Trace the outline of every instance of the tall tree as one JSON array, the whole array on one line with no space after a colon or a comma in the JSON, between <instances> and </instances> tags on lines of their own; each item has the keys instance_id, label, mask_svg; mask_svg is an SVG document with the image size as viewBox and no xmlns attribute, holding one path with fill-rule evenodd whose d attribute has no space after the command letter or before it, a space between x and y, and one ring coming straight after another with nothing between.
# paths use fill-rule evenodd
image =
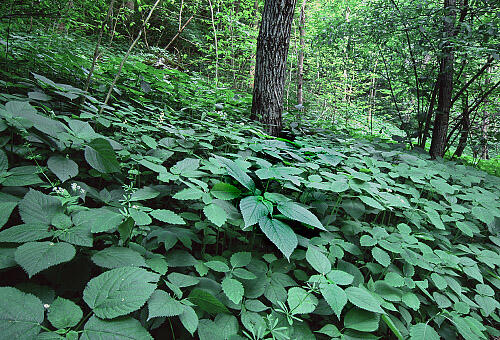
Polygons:
<instances>
[{"instance_id":1,"label":"tall tree","mask_svg":"<svg viewBox=\"0 0 500 340\"><path fill-rule=\"evenodd\" d=\"M445 40L443 44L442 55L440 62L438 102L434 124L430 150L430 154L433 158L444 156L449 122L449 117L452 104L453 79L454 65L454 53L452 44L450 40L454 34L456 11L456 0L444 0L444 9L445 13L443 23L443 35Z\"/></svg>"},{"instance_id":2,"label":"tall tree","mask_svg":"<svg viewBox=\"0 0 500 340\"><path fill-rule=\"evenodd\" d=\"M266 0L264 6L260 28L257 43L256 64L252 106L252 119L260 118L265 127L266 132L276 137L282 129L282 118L284 85L286 69L286 63L290 40L291 27L296 3L296 0Z\"/></svg>"},{"instance_id":3,"label":"tall tree","mask_svg":"<svg viewBox=\"0 0 500 340\"><path fill-rule=\"evenodd\" d=\"M305 39L305 18L306 0L303 0L300 13L299 28L299 34L300 40L299 45L300 43L298 58L298 69L297 90L297 104L302 107L303 103L303 89L304 67L304 61Z\"/></svg>"}]
</instances>

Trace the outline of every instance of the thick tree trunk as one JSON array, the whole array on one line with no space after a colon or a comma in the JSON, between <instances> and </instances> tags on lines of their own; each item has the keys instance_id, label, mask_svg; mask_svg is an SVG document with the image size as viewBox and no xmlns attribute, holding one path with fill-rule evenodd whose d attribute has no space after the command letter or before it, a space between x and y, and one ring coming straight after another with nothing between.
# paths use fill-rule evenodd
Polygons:
<instances>
[{"instance_id":1,"label":"thick tree trunk","mask_svg":"<svg viewBox=\"0 0 500 340\"><path fill-rule=\"evenodd\" d=\"M289 47L290 35L296 0L266 0L264 7L257 45L255 77L253 93L252 112L252 118L256 119L258 116L265 127L266 132L276 137L282 129L282 122L283 97L287 55Z\"/></svg>"},{"instance_id":2,"label":"thick tree trunk","mask_svg":"<svg viewBox=\"0 0 500 340\"><path fill-rule=\"evenodd\" d=\"M303 89L304 67L304 61L305 39L305 16L306 0L303 0L301 8L299 26L299 42L300 46L298 56L298 68L297 91L297 104L302 107L303 103Z\"/></svg>"},{"instance_id":3,"label":"thick tree trunk","mask_svg":"<svg viewBox=\"0 0 500 340\"><path fill-rule=\"evenodd\" d=\"M430 152L431 157L444 157L446 142L449 122L449 118L452 102L453 81L454 59L453 49L449 41L445 41L443 49L443 56L441 60L438 104L433 130ZM456 0L444 0L445 15L444 20L444 34L446 40L453 36L456 11Z\"/></svg>"}]
</instances>

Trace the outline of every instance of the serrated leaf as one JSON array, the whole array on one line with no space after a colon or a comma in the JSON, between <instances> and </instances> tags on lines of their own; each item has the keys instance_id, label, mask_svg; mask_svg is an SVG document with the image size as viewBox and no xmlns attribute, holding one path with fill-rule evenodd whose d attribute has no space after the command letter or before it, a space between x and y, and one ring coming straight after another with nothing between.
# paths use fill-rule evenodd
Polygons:
<instances>
[{"instance_id":1,"label":"serrated leaf","mask_svg":"<svg viewBox=\"0 0 500 340\"><path fill-rule=\"evenodd\" d=\"M78 175L78 166L73 160L60 156L53 156L48 159L47 164L48 168L63 182L64 182Z\"/></svg>"},{"instance_id":2,"label":"serrated leaf","mask_svg":"<svg viewBox=\"0 0 500 340\"><path fill-rule=\"evenodd\" d=\"M142 267L147 265L143 257L137 252L129 248L112 246L104 249L94 254L91 259L96 265L101 267L110 269L129 266L132 267Z\"/></svg>"},{"instance_id":3,"label":"serrated leaf","mask_svg":"<svg viewBox=\"0 0 500 340\"><path fill-rule=\"evenodd\" d=\"M226 223L228 217L226 211L218 205L214 203L210 203L212 204L205 205L203 209L203 211L205 215L208 219L211 222L220 227Z\"/></svg>"},{"instance_id":4,"label":"serrated leaf","mask_svg":"<svg viewBox=\"0 0 500 340\"><path fill-rule=\"evenodd\" d=\"M114 340L118 339L139 340L153 340L153 338L146 329L144 329L139 321L129 317L111 320L102 320L93 315L85 325L80 340Z\"/></svg>"},{"instance_id":5,"label":"serrated leaf","mask_svg":"<svg viewBox=\"0 0 500 340\"><path fill-rule=\"evenodd\" d=\"M109 141L103 138L98 138L91 141L85 148L85 158L88 164L96 170L102 173L109 173L120 172L120 163L116 160L116 155Z\"/></svg>"},{"instance_id":6,"label":"serrated leaf","mask_svg":"<svg viewBox=\"0 0 500 340\"><path fill-rule=\"evenodd\" d=\"M17 205L17 202L0 202L0 228L1 228L6 224L10 217L13 211Z\"/></svg>"},{"instance_id":7,"label":"serrated leaf","mask_svg":"<svg viewBox=\"0 0 500 340\"><path fill-rule=\"evenodd\" d=\"M164 209L160 209L158 210L153 210L150 214L152 217L157 219L163 222L171 224L183 225L186 224L185 220L179 215L170 210Z\"/></svg>"},{"instance_id":8,"label":"serrated leaf","mask_svg":"<svg viewBox=\"0 0 500 340\"><path fill-rule=\"evenodd\" d=\"M290 314L307 314L312 313L315 309L318 303L317 299L312 292L309 292L304 289L300 287L293 287L288 290L287 302L289 306Z\"/></svg>"},{"instance_id":9,"label":"serrated leaf","mask_svg":"<svg viewBox=\"0 0 500 340\"><path fill-rule=\"evenodd\" d=\"M259 300L247 299L245 302L245 306L247 310L254 312L261 312L270 308L267 306Z\"/></svg>"},{"instance_id":10,"label":"serrated leaf","mask_svg":"<svg viewBox=\"0 0 500 340\"><path fill-rule=\"evenodd\" d=\"M33 295L24 293L16 288L10 287L0 287L0 336L4 339L34 339L39 332L44 318L44 310L42 302L38 298Z\"/></svg>"},{"instance_id":11,"label":"serrated leaf","mask_svg":"<svg viewBox=\"0 0 500 340\"><path fill-rule=\"evenodd\" d=\"M233 303L238 304L240 303L243 297L244 293L244 288L241 282L238 281L238 280L227 277L226 276L222 282L222 288L227 297L233 302Z\"/></svg>"},{"instance_id":12,"label":"serrated leaf","mask_svg":"<svg viewBox=\"0 0 500 340\"><path fill-rule=\"evenodd\" d=\"M0 173L5 172L8 170L9 165L8 161L8 158L4 150L2 149L0 149Z\"/></svg>"},{"instance_id":13,"label":"serrated leaf","mask_svg":"<svg viewBox=\"0 0 500 340\"><path fill-rule=\"evenodd\" d=\"M445 230L445 227L442 221L438 212L432 208L426 207L426 213L430 220L432 225L438 229L441 230Z\"/></svg>"},{"instance_id":14,"label":"serrated leaf","mask_svg":"<svg viewBox=\"0 0 500 340\"><path fill-rule=\"evenodd\" d=\"M214 185L210 192L215 197L222 200L231 200L240 196L241 195L241 191L236 187L230 184L219 182Z\"/></svg>"},{"instance_id":15,"label":"serrated leaf","mask_svg":"<svg viewBox=\"0 0 500 340\"><path fill-rule=\"evenodd\" d=\"M373 258L384 267L388 267L391 263L391 259L388 253L382 249L378 247L374 247L371 251Z\"/></svg>"},{"instance_id":16,"label":"serrated leaf","mask_svg":"<svg viewBox=\"0 0 500 340\"><path fill-rule=\"evenodd\" d=\"M133 202L147 200L155 198L160 195L160 192L151 187L144 187L140 189L139 189L132 194L129 201Z\"/></svg>"},{"instance_id":17,"label":"serrated leaf","mask_svg":"<svg viewBox=\"0 0 500 340\"><path fill-rule=\"evenodd\" d=\"M161 276L141 268L133 267L122 267L105 272L89 281L83 293L83 299L99 318L109 319L128 314L142 307L156 288L156 283Z\"/></svg>"},{"instance_id":18,"label":"serrated leaf","mask_svg":"<svg viewBox=\"0 0 500 340\"><path fill-rule=\"evenodd\" d=\"M46 238L50 237L54 234L48 231L48 226L41 224L21 224L23 225L14 226L0 232L0 242L4 242L23 243L33 241L37 241Z\"/></svg>"},{"instance_id":19,"label":"serrated leaf","mask_svg":"<svg viewBox=\"0 0 500 340\"><path fill-rule=\"evenodd\" d=\"M233 270L233 274L238 277L242 279L248 280L252 280L257 278L257 276L251 272L242 268L236 268Z\"/></svg>"},{"instance_id":20,"label":"serrated leaf","mask_svg":"<svg viewBox=\"0 0 500 340\"><path fill-rule=\"evenodd\" d=\"M363 310L356 307L347 312L344 318L344 327L348 328L363 332L372 332L377 330L379 326L380 314L375 313Z\"/></svg>"},{"instance_id":21,"label":"serrated leaf","mask_svg":"<svg viewBox=\"0 0 500 340\"><path fill-rule=\"evenodd\" d=\"M229 272L230 268L224 262L218 261L207 261L209 262L205 262L204 265L213 270L219 272Z\"/></svg>"},{"instance_id":22,"label":"serrated leaf","mask_svg":"<svg viewBox=\"0 0 500 340\"><path fill-rule=\"evenodd\" d=\"M370 197L366 196L358 196L361 201L366 204L373 208L381 210L382 210L386 209L378 202L374 199Z\"/></svg>"},{"instance_id":23,"label":"serrated leaf","mask_svg":"<svg viewBox=\"0 0 500 340\"><path fill-rule=\"evenodd\" d=\"M425 323L419 323L410 327L410 339L413 340L438 340L441 338L438 334L432 327Z\"/></svg>"},{"instance_id":24,"label":"serrated leaf","mask_svg":"<svg viewBox=\"0 0 500 340\"><path fill-rule=\"evenodd\" d=\"M298 242L297 237L295 233L289 226L282 222L276 219L272 219L264 215L259 221L259 226L262 231L273 244L282 252L284 256L288 259L297 246Z\"/></svg>"},{"instance_id":25,"label":"serrated leaf","mask_svg":"<svg viewBox=\"0 0 500 340\"><path fill-rule=\"evenodd\" d=\"M301 222L315 227L322 230L326 230L321 223L317 217L308 210L300 205L294 202L281 202L277 205L277 209L285 216L293 220Z\"/></svg>"},{"instance_id":26,"label":"serrated leaf","mask_svg":"<svg viewBox=\"0 0 500 340\"><path fill-rule=\"evenodd\" d=\"M231 255L230 262L233 268L246 266L251 262L252 256L250 252L238 252Z\"/></svg>"},{"instance_id":27,"label":"serrated leaf","mask_svg":"<svg viewBox=\"0 0 500 340\"><path fill-rule=\"evenodd\" d=\"M141 138L144 143L149 147L152 149L156 149L158 145L158 144L155 139L147 135L142 135Z\"/></svg>"},{"instance_id":28,"label":"serrated leaf","mask_svg":"<svg viewBox=\"0 0 500 340\"><path fill-rule=\"evenodd\" d=\"M338 270L332 270L331 272L327 274L327 278L334 282L335 284L340 285L347 285L351 284L354 280L354 276L344 271Z\"/></svg>"},{"instance_id":29,"label":"serrated leaf","mask_svg":"<svg viewBox=\"0 0 500 340\"><path fill-rule=\"evenodd\" d=\"M15 260L26 272L30 278L34 275L50 267L72 260L75 255L76 251L73 245L63 242L56 243L50 242L29 242L18 247L15 253Z\"/></svg>"},{"instance_id":30,"label":"serrated leaf","mask_svg":"<svg viewBox=\"0 0 500 340\"><path fill-rule=\"evenodd\" d=\"M182 175L188 172L191 172L198 169L199 168L200 160L198 159L191 158L187 158L177 162L175 165L170 168L170 171L174 174L178 175Z\"/></svg>"},{"instance_id":31,"label":"serrated leaf","mask_svg":"<svg viewBox=\"0 0 500 340\"><path fill-rule=\"evenodd\" d=\"M229 313L228 309L215 297L210 293L204 290L195 288L197 289L193 289L189 295L188 299L197 306L204 311L211 314L225 313Z\"/></svg>"},{"instance_id":32,"label":"serrated leaf","mask_svg":"<svg viewBox=\"0 0 500 340\"><path fill-rule=\"evenodd\" d=\"M344 290L335 284L321 284L320 287L321 294L328 304L332 309L336 315L338 319L340 319L340 315L344 307L347 303L348 299L346 294Z\"/></svg>"},{"instance_id":33,"label":"serrated leaf","mask_svg":"<svg viewBox=\"0 0 500 340\"><path fill-rule=\"evenodd\" d=\"M233 161L225 158L219 157L220 162L226 167L228 174L249 190L253 192L255 189L255 184L251 178L246 173L240 165Z\"/></svg>"},{"instance_id":34,"label":"serrated leaf","mask_svg":"<svg viewBox=\"0 0 500 340\"><path fill-rule=\"evenodd\" d=\"M438 290L444 290L447 286L447 282L443 277L436 273L432 273L431 276L431 278Z\"/></svg>"},{"instance_id":35,"label":"serrated leaf","mask_svg":"<svg viewBox=\"0 0 500 340\"><path fill-rule=\"evenodd\" d=\"M266 205L262 202L258 196L249 196L242 199L239 205L242 216L245 224L245 229L259 222L260 218L268 215L269 211Z\"/></svg>"},{"instance_id":36,"label":"serrated leaf","mask_svg":"<svg viewBox=\"0 0 500 340\"><path fill-rule=\"evenodd\" d=\"M370 292L365 289L357 287L348 287L345 291L347 295L349 302L362 309L378 313L385 313L381 307L379 302Z\"/></svg>"},{"instance_id":37,"label":"serrated leaf","mask_svg":"<svg viewBox=\"0 0 500 340\"><path fill-rule=\"evenodd\" d=\"M318 248L313 246L309 246L306 252L306 259L309 264L317 271L322 274L325 274L331 271L331 263L327 256L322 253Z\"/></svg>"},{"instance_id":38,"label":"serrated leaf","mask_svg":"<svg viewBox=\"0 0 500 340\"><path fill-rule=\"evenodd\" d=\"M60 201L55 197L47 195L35 190L31 189L29 191L19 203L19 210L22 220L27 224L39 224L50 225L53 217L58 214L63 212L63 208Z\"/></svg>"},{"instance_id":39,"label":"serrated leaf","mask_svg":"<svg viewBox=\"0 0 500 340\"><path fill-rule=\"evenodd\" d=\"M102 207L104 208L92 209L87 211L83 211L76 214L74 218L74 224L90 227L91 232L94 233L106 232L118 227L122 223L124 216L118 212L106 207Z\"/></svg>"},{"instance_id":40,"label":"serrated leaf","mask_svg":"<svg viewBox=\"0 0 500 340\"><path fill-rule=\"evenodd\" d=\"M83 316L83 313L80 307L72 301L59 297L51 303L48 312L47 317L51 324L57 329L65 328L69 328L74 326L80 321Z\"/></svg>"},{"instance_id":41,"label":"serrated leaf","mask_svg":"<svg viewBox=\"0 0 500 340\"><path fill-rule=\"evenodd\" d=\"M203 195L203 191L197 188L186 188L176 193L173 197L174 199L181 200L196 200L200 199Z\"/></svg>"},{"instance_id":42,"label":"serrated leaf","mask_svg":"<svg viewBox=\"0 0 500 340\"><path fill-rule=\"evenodd\" d=\"M167 317L171 317L179 315L184 312L184 307L181 303L170 296L167 292L160 290L155 290L151 296L148 301L148 320L155 317L160 317L164 316Z\"/></svg>"},{"instance_id":43,"label":"serrated leaf","mask_svg":"<svg viewBox=\"0 0 500 340\"><path fill-rule=\"evenodd\" d=\"M168 275L168 280L172 283L181 288L186 287L192 286L198 284L200 280L200 278L194 276L182 274L181 273L173 272Z\"/></svg>"},{"instance_id":44,"label":"serrated leaf","mask_svg":"<svg viewBox=\"0 0 500 340\"><path fill-rule=\"evenodd\" d=\"M156 254L157 256L152 257L145 260L147 266L152 270L161 275L165 275L168 270L168 264L166 260L162 255Z\"/></svg>"},{"instance_id":45,"label":"serrated leaf","mask_svg":"<svg viewBox=\"0 0 500 340\"><path fill-rule=\"evenodd\" d=\"M193 336L194 333L197 329L199 320L197 315L193 308L189 306L185 305L184 304L184 309L183 313L179 315L179 318L181 322L188 332Z\"/></svg>"},{"instance_id":46,"label":"serrated leaf","mask_svg":"<svg viewBox=\"0 0 500 340\"><path fill-rule=\"evenodd\" d=\"M416 311L420 308L420 301L417 296L414 293L410 292L406 292L402 297L402 301L409 307Z\"/></svg>"}]
</instances>

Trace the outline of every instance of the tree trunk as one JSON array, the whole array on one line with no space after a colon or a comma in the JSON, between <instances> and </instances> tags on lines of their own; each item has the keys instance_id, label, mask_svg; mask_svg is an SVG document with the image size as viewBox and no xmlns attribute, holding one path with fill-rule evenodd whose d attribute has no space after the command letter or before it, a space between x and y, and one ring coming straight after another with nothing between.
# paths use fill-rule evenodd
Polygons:
<instances>
[{"instance_id":1,"label":"tree trunk","mask_svg":"<svg viewBox=\"0 0 500 340\"><path fill-rule=\"evenodd\" d=\"M481 125L481 159L485 160L489 159L488 142L488 130L490 123L490 112L487 106L488 102L486 99L484 103L483 115ZM491 76L488 76L485 81L485 88L487 88L491 80ZM491 65L488 69L488 73L492 75L492 70Z\"/></svg>"},{"instance_id":2,"label":"tree trunk","mask_svg":"<svg viewBox=\"0 0 500 340\"><path fill-rule=\"evenodd\" d=\"M461 127L461 132L459 142L456 150L453 156L456 157L461 157L466 146L471 123L470 122L470 112L468 102L468 97L466 94L463 100L464 102L463 107Z\"/></svg>"},{"instance_id":3,"label":"tree trunk","mask_svg":"<svg viewBox=\"0 0 500 340\"><path fill-rule=\"evenodd\" d=\"M428 110L426 117L425 125L421 133L421 141L419 145L422 149L425 149L426 144L432 119L434 112L435 101L439 87L439 83L440 77L438 75L438 79L436 82L432 93L430 102Z\"/></svg>"},{"instance_id":4,"label":"tree trunk","mask_svg":"<svg viewBox=\"0 0 500 340\"><path fill-rule=\"evenodd\" d=\"M452 101L453 81L454 57L453 48L448 40L443 44L443 56L441 60L440 71L440 75L438 104L434 124L430 151L431 158L444 157L449 122L449 118ZM444 20L444 38L448 39L453 36L456 11L456 0L444 0L445 15Z\"/></svg>"},{"instance_id":5,"label":"tree trunk","mask_svg":"<svg viewBox=\"0 0 500 340\"><path fill-rule=\"evenodd\" d=\"M306 0L303 0L301 8L300 18L299 25L299 44L300 46L298 56L298 68L297 91L297 103L302 109L303 103L303 89L304 67L304 61L305 39L305 16Z\"/></svg>"},{"instance_id":6,"label":"tree trunk","mask_svg":"<svg viewBox=\"0 0 500 340\"><path fill-rule=\"evenodd\" d=\"M264 7L257 45L255 77L253 93L252 110L251 118L255 119L259 117L264 126L267 133L276 137L281 130L282 126L283 97L287 55L289 47L291 29L296 0L266 0Z\"/></svg>"}]
</instances>

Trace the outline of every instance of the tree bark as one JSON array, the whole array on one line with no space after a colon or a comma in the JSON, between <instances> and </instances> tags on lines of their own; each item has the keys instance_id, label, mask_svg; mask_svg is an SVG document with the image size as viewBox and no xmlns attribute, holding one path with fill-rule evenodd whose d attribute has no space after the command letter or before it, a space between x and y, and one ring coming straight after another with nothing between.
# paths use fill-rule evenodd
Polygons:
<instances>
[{"instance_id":1,"label":"tree bark","mask_svg":"<svg viewBox=\"0 0 500 340\"><path fill-rule=\"evenodd\" d=\"M252 119L259 117L264 126L267 133L273 136L277 136L282 128L282 118L284 85L286 70L286 63L290 40L290 35L296 0L266 0L264 7L261 24L257 41L256 64L252 106Z\"/></svg>"},{"instance_id":2,"label":"tree bark","mask_svg":"<svg viewBox=\"0 0 500 340\"><path fill-rule=\"evenodd\" d=\"M438 104L433 130L430 152L431 158L444 157L449 122L449 118L452 102L453 82L454 60L454 52L449 40L445 41L443 47L443 56L441 60ZM444 8L445 12L443 28L444 37L447 40L454 35L454 26L456 14L456 0L444 0Z\"/></svg>"},{"instance_id":3,"label":"tree bark","mask_svg":"<svg viewBox=\"0 0 500 340\"><path fill-rule=\"evenodd\" d=\"M470 122L470 114L468 102L468 97L466 94L464 98L461 126L461 130L459 142L456 150L453 156L456 157L461 157L466 146L471 123Z\"/></svg>"},{"instance_id":4,"label":"tree bark","mask_svg":"<svg viewBox=\"0 0 500 340\"><path fill-rule=\"evenodd\" d=\"M299 42L298 65L297 93L297 103L302 109L303 101L303 89L304 67L304 61L305 39L305 18L306 0L303 0L301 8L299 24Z\"/></svg>"},{"instance_id":5,"label":"tree bark","mask_svg":"<svg viewBox=\"0 0 500 340\"><path fill-rule=\"evenodd\" d=\"M485 105L483 111L483 115L481 125L481 159L485 160L489 159L488 142L488 130L490 123L490 112L487 106L488 102L486 99L484 102ZM485 81L485 87L488 87L492 76L488 76ZM488 69L488 73L491 74L493 69L489 65Z\"/></svg>"}]
</instances>

